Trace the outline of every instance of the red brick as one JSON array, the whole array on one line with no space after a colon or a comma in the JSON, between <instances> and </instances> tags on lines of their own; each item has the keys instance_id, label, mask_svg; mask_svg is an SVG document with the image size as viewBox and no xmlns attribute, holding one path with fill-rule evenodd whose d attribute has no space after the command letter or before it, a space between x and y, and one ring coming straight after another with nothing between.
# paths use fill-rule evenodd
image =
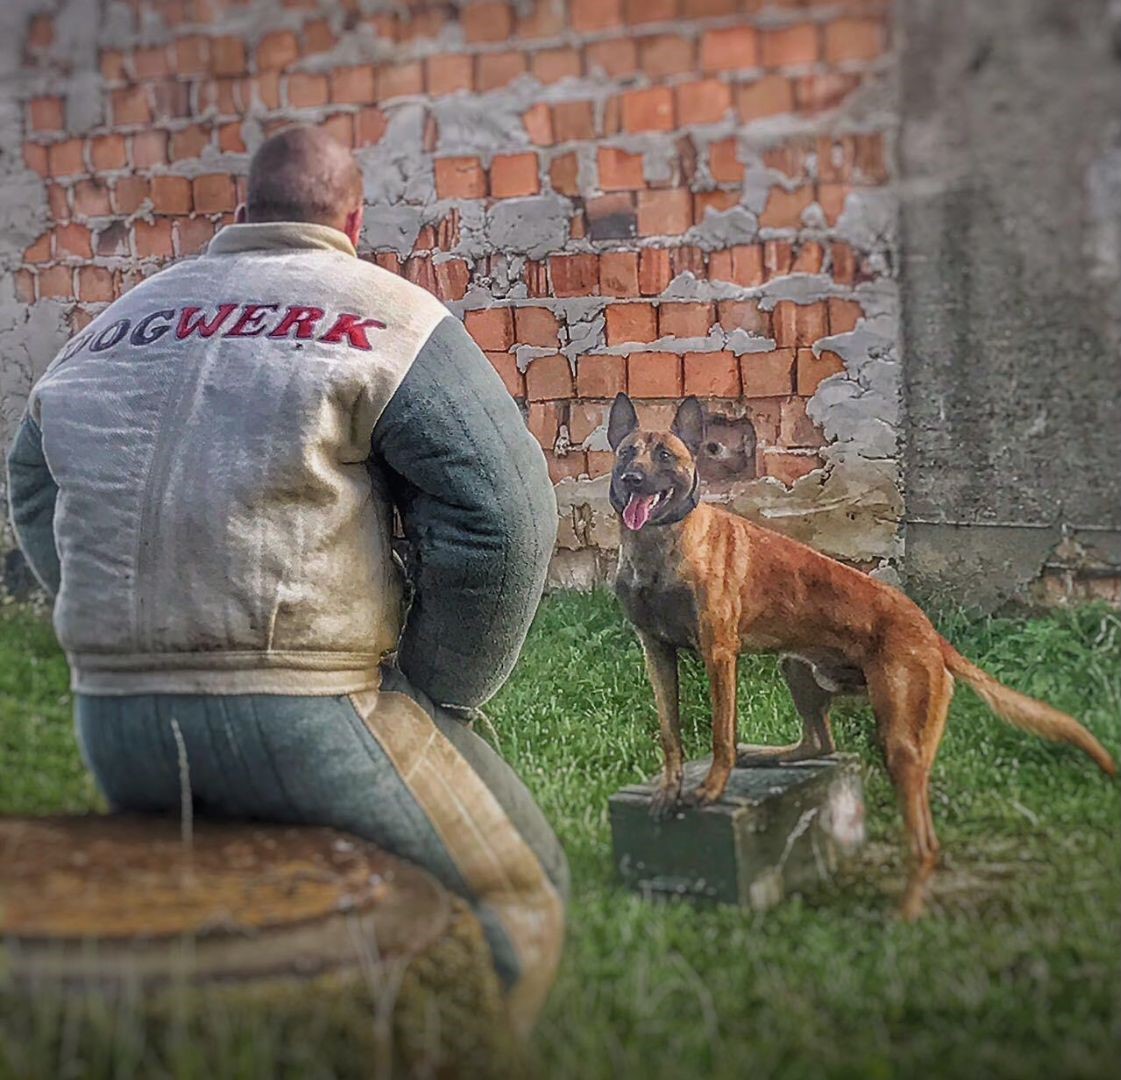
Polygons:
<instances>
[{"instance_id":1,"label":"red brick","mask_svg":"<svg viewBox=\"0 0 1121 1080\"><path fill-rule=\"evenodd\" d=\"M718 319L721 326L728 334L740 329L754 336L771 337L771 313L761 310L757 300L723 300L718 302Z\"/></svg>"},{"instance_id":2,"label":"red brick","mask_svg":"<svg viewBox=\"0 0 1121 1080\"><path fill-rule=\"evenodd\" d=\"M638 230L640 236L681 235L692 226L692 194L686 187L640 191L638 198Z\"/></svg>"},{"instance_id":3,"label":"red brick","mask_svg":"<svg viewBox=\"0 0 1121 1080\"><path fill-rule=\"evenodd\" d=\"M166 133L161 131L151 130L134 134L130 140L132 166L137 169L146 169L168 163L168 137Z\"/></svg>"},{"instance_id":4,"label":"red brick","mask_svg":"<svg viewBox=\"0 0 1121 1080\"><path fill-rule=\"evenodd\" d=\"M638 296L638 255L634 252L603 252L599 258L599 272L600 294L605 296L628 297Z\"/></svg>"},{"instance_id":5,"label":"red brick","mask_svg":"<svg viewBox=\"0 0 1121 1080\"><path fill-rule=\"evenodd\" d=\"M744 353L740 358L744 396L750 397L766 397L790 395L793 391L795 354L794 348L781 348L767 353Z\"/></svg>"},{"instance_id":6,"label":"red brick","mask_svg":"<svg viewBox=\"0 0 1121 1080\"><path fill-rule=\"evenodd\" d=\"M46 147L31 143L25 142L22 149L24 162L27 167L43 177L49 176L48 152Z\"/></svg>"},{"instance_id":7,"label":"red brick","mask_svg":"<svg viewBox=\"0 0 1121 1080\"><path fill-rule=\"evenodd\" d=\"M54 266L40 271L38 279L39 298L68 299L73 299L73 280L74 272L71 267L63 266Z\"/></svg>"},{"instance_id":8,"label":"red brick","mask_svg":"<svg viewBox=\"0 0 1121 1080\"><path fill-rule=\"evenodd\" d=\"M856 75L832 72L801 76L794 81L794 94L797 111L813 113L837 107L854 91L861 85L860 77Z\"/></svg>"},{"instance_id":9,"label":"red brick","mask_svg":"<svg viewBox=\"0 0 1121 1080\"><path fill-rule=\"evenodd\" d=\"M441 300L459 300L465 296L470 283L470 270L465 260L456 258L439 261L434 261L434 271L436 279L437 294Z\"/></svg>"},{"instance_id":10,"label":"red brick","mask_svg":"<svg viewBox=\"0 0 1121 1080\"><path fill-rule=\"evenodd\" d=\"M536 153L507 154L493 157L490 174L490 190L492 197L503 198L533 195L539 191L538 162Z\"/></svg>"},{"instance_id":11,"label":"red brick","mask_svg":"<svg viewBox=\"0 0 1121 1080\"><path fill-rule=\"evenodd\" d=\"M134 223L135 249L138 258L154 257L162 258L173 256L172 224L169 218L158 218L152 223L139 220Z\"/></svg>"},{"instance_id":12,"label":"red brick","mask_svg":"<svg viewBox=\"0 0 1121 1080\"><path fill-rule=\"evenodd\" d=\"M506 352L487 352L486 356L502 380L512 397L524 399L526 395L525 382L524 376L517 366L516 357ZM531 408L531 431L532 427L532 406Z\"/></svg>"},{"instance_id":13,"label":"red brick","mask_svg":"<svg viewBox=\"0 0 1121 1080\"><path fill-rule=\"evenodd\" d=\"M774 340L781 346L809 346L821 338L829 335L827 307L825 301L817 301L809 304L797 305L793 301L786 300L777 302L773 311Z\"/></svg>"},{"instance_id":14,"label":"red brick","mask_svg":"<svg viewBox=\"0 0 1121 1080\"><path fill-rule=\"evenodd\" d=\"M539 51L534 54L532 62L532 73L542 83L549 84L568 78L579 78L582 73L582 60L579 51L569 46Z\"/></svg>"},{"instance_id":15,"label":"red brick","mask_svg":"<svg viewBox=\"0 0 1121 1080\"><path fill-rule=\"evenodd\" d=\"M546 455L550 479L555 485L566 479L577 479L587 475L587 453L570 451L562 456L551 454Z\"/></svg>"},{"instance_id":16,"label":"red brick","mask_svg":"<svg viewBox=\"0 0 1121 1080\"><path fill-rule=\"evenodd\" d=\"M826 378L844 371L844 363L839 355L829 350L824 350L817 357L811 348L799 348L797 352L797 361L796 390L799 395L809 396L815 393L820 383Z\"/></svg>"},{"instance_id":17,"label":"red brick","mask_svg":"<svg viewBox=\"0 0 1121 1080\"><path fill-rule=\"evenodd\" d=\"M15 272L15 294L18 301L25 304L34 303L36 297L35 290L35 276L28 270L20 269Z\"/></svg>"},{"instance_id":18,"label":"red brick","mask_svg":"<svg viewBox=\"0 0 1121 1080\"><path fill-rule=\"evenodd\" d=\"M557 441L560 418L560 406L554 401L532 402L528 408L527 428L544 450L552 450Z\"/></svg>"},{"instance_id":19,"label":"red brick","mask_svg":"<svg viewBox=\"0 0 1121 1080\"><path fill-rule=\"evenodd\" d=\"M607 29L622 25L622 0L571 0L570 9L570 21L572 29L581 32Z\"/></svg>"},{"instance_id":20,"label":"red brick","mask_svg":"<svg viewBox=\"0 0 1121 1080\"><path fill-rule=\"evenodd\" d=\"M555 141L551 109L546 103L538 103L524 113L522 118L525 129L531 143L536 146L541 147L551 146Z\"/></svg>"},{"instance_id":21,"label":"red brick","mask_svg":"<svg viewBox=\"0 0 1121 1080\"><path fill-rule=\"evenodd\" d=\"M201 253L209 243L213 236L215 231L213 223L205 218L188 218L175 221L175 231L177 239L176 250L179 255L191 255Z\"/></svg>"},{"instance_id":22,"label":"red brick","mask_svg":"<svg viewBox=\"0 0 1121 1080\"><path fill-rule=\"evenodd\" d=\"M777 452L772 452L764 455L767 475L775 477L788 486L794 484L798 479L823 466L822 460L816 455L797 454Z\"/></svg>"},{"instance_id":23,"label":"red brick","mask_svg":"<svg viewBox=\"0 0 1121 1080\"><path fill-rule=\"evenodd\" d=\"M854 151L853 170L856 180L874 184L882 183L888 179L889 173L885 153L884 139L881 133L854 136Z\"/></svg>"},{"instance_id":24,"label":"red brick","mask_svg":"<svg viewBox=\"0 0 1121 1080\"><path fill-rule=\"evenodd\" d=\"M450 157L436 159L434 164L437 195L441 198L473 199L485 197L487 193L486 175L478 157Z\"/></svg>"},{"instance_id":25,"label":"red brick","mask_svg":"<svg viewBox=\"0 0 1121 1080\"><path fill-rule=\"evenodd\" d=\"M868 18L841 18L828 23L825 28L825 59L829 64L853 60L871 60L884 50L884 26L879 20Z\"/></svg>"},{"instance_id":26,"label":"red brick","mask_svg":"<svg viewBox=\"0 0 1121 1080\"><path fill-rule=\"evenodd\" d=\"M616 345L634 342L652 342L658 337L656 313L653 305L645 303L628 303L626 304L610 304L606 309L606 339L608 345Z\"/></svg>"},{"instance_id":27,"label":"red brick","mask_svg":"<svg viewBox=\"0 0 1121 1080\"><path fill-rule=\"evenodd\" d=\"M441 96L461 91L471 91L474 87L474 66L472 56L463 54L443 54L425 59L425 71L428 93L433 96Z\"/></svg>"},{"instance_id":28,"label":"red brick","mask_svg":"<svg viewBox=\"0 0 1121 1080\"><path fill-rule=\"evenodd\" d=\"M350 113L340 112L331 115L320 123L323 131L345 147L354 147L354 118Z\"/></svg>"},{"instance_id":29,"label":"red brick","mask_svg":"<svg viewBox=\"0 0 1121 1080\"><path fill-rule=\"evenodd\" d=\"M554 191L566 195L574 196L580 193L578 177L579 173L579 160L576 153L570 152L553 158L549 165L550 183Z\"/></svg>"},{"instance_id":30,"label":"red brick","mask_svg":"<svg viewBox=\"0 0 1121 1080\"><path fill-rule=\"evenodd\" d=\"M27 110L27 122L29 130L36 131L62 131L65 125L64 108L63 99L58 97L40 97L29 100Z\"/></svg>"},{"instance_id":31,"label":"red brick","mask_svg":"<svg viewBox=\"0 0 1121 1080\"><path fill-rule=\"evenodd\" d=\"M150 84L152 115L155 120L162 121L187 118L191 113L190 88L188 84L172 81L164 81Z\"/></svg>"},{"instance_id":32,"label":"red brick","mask_svg":"<svg viewBox=\"0 0 1121 1080\"><path fill-rule=\"evenodd\" d=\"M811 241L802 244L797 248L791 269L792 273L820 273L823 267L825 255L823 246L815 241Z\"/></svg>"},{"instance_id":33,"label":"red brick","mask_svg":"<svg viewBox=\"0 0 1121 1080\"><path fill-rule=\"evenodd\" d=\"M639 24L656 21L667 21L676 17L679 13L679 0L625 0L625 19L628 24Z\"/></svg>"},{"instance_id":34,"label":"red brick","mask_svg":"<svg viewBox=\"0 0 1121 1080\"><path fill-rule=\"evenodd\" d=\"M299 47L296 35L288 31L277 31L264 36L256 48L256 63L258 71L275 70L283 70L299 59Z\"/></svg>"},{"instance_id":35,"label":"red brick","mask_svg":"<svg viewBox=\"0 0 1121 1080\"><path fill-rule=\"evenodd\" d=\"M686 18L693 18L729 15L737 12L737 0L681 0L682 8L681 14ZM749 10L762 6L758 0L748 0L747 6ZM786 0L787 6L790 6L790 0ZM780 4L784 1L779 0Z\"/></svg>"},{"instance_id":36,"label":"red brick","mask_svg":"<svg viewBox=\"0 0 1121 1080\"><path fill-rule=\"evenodd\" d=\"M245 46L242 40L234 35L210 38L210 70L217 76L235 76L244 74L247 68Z\"/></svg>"},{"instance_id":37,"label":"red brick","mask_svg":"<svg viewBox=\"0 0 1121 1080\"><path fill-rule=\"evenodd\" d=\"M826 220L829 225L835 225L844 208L844 204L851 189L850 185L838 184L817 184L817 201L821 207Z\"/></svg>"},{"instance_id":38,"label":"red brick","mask_svg":"<svg viewBox=\"0 0 1121 1080\"><path fill-rule=\"evenodd\" d=\"M54 248L56 258L92 258L91 234L88 228L78 223L67 223L56 228L54 234Z\"/></svg>"},{"instance_id":39,"label":"red brick","mask_svg":"<svg viewBox=\"0 0 1121 1080\"><path fill-rule=\"evenodd\" d=\"M714 79L683 84L676 87L676 94L678 123L682 126L716 123L721 120L731 107L731 89L727 84Z\"/></svg>"},{"instance_id":40,"label":"red brick","mask_svg":"<svg viewBox=\"0 0 1121 1080\"><path fill-rule=\"evenodd\" d=\"M192 186L189 178L175 176L158 176L153 178L151 185L151 196L154 210L161 214L189 214L192 208Z\"/></svg>"},{"instance_id":41,"label":"red brick","mask_svg":"<svg viewBox=\"0 0 1121 1080\"><path fill-rule=\"evenodd\" d=\"M171 161L175 161L198 158L211 143L210 129L198 124L193 124L187 127L171 133L168 149L168 156Z\"/></svg>"},{"instance_id":42,"label":"red brick","mask_svg":"<svg viewBox=\"0 0 1121 1080\"><path fill-rule=\"evenodd\" d=\"M92 266L80 267L78 274L78 296L83 302L90 303L110 302L115 298L112 273L105 268Z\"/></svg>"},{"instance_id":43,"label":"red brick","mask_svg":"<svg viewBox=\"0 0 1121 1080\"><path fill-rule=\"evenodd\" d=\"M741 184L744 174L744 164L737 159L737 142L733 137L709 144L709 170L714 182Z\"/></svg>"},{"instance_id":44,"label":"red brick","mask_svg":"<svg viewBox=\"0 0 1121 1080\"><path fill-rule=\"evenodd\" d=\"M557 316L549 309L542 307L517 307L515 311L515 339L517 343L542 347L556 347L558 343L559 328Z\"/></svg>"},{"instance_id":45,"label":"red brick","mask_svg":"<svg viewBox=\"0 0 1121 1080\"><path fill-rule=\"evenodd\" d=\"M830 256L832 264L832 273L834 280L840 283L850 285L855 283L858 269L858 261L855 253L852 248L845 244L833 243L830 247Z\"/></svg>"},{"instance_id":46,"label":"red brick","mask_svg":"<svg viewBox=\"0 0 1121 1080\"><path fill-rule=\"evenodd\" d=\"M80 180L73 190L74 209L78 215L85 218L110 216L112 212L108 185L102 180L96 178L89 180Z\"/></svg>"},{"instance_id":47,"label":"red brick","mask_svg":"<svg viewBox=\"0 0 1121 1080\"><path fill-rule=\"evenodd\" d=\"M801 228L802 212L814 202L813 185L807 184L789 192L776 184L770 190L765 208L759 218L759 226L770 228Z\"/></svg>"},{"instance_id":48,"label":"red brick","mask_svg":"<svg viewBox=\"0 0 1121 1080\"><path fill-rule=\"evenodd\" d=\"M683 376L683 357L673 353L651 352L634 352L629 355L627 362L628 393L634 398L673 398L682 396Z\"/></svg>"},{"instance_id":49,"label":"red brick","mask_svg":"<svg viewBox=\"0 0 1121 1080\"><path fill-rule=\"evenodd\" d=\"M464 8L460 16L460 21L466 41L470 43L505 41L511 34L513 27L511 9L507 3L489 0L485 2L472 4Z\"/></svg>"},{"instance_id":50,"label":"red brick","mask_svg":"<svg viewBox=\"0 0 1121 1080\"><path fill-rule=\"evenodd\" d=\"M379 101L397 97L421 95L424 91L423 68L419 61L386 66L378 69L376 75L376 94Z\"/></svg>"},{"instance_id":51,"label":"red brick","mask_svg":"<svg viewBox=\"0 0 1121 1080\"><path fill-rule=\"evenodd\" d=\"M438 37L443 31L448 21L448 11L446 7L436 7L423 10L424 5L414 0L410 0L404 5L413 9L407 18L398 19L392 38L404 43ZM389 24L382 15L382 26L388 31Z\"/></svg>"},{"instance_id":52,"label":"red brick","mask_svg":"<svg viewBox=\"0 0 1121 1080\"><path fill-rule=\"evenodd\" d=\"M636 72L638 65L638 52L636 43L631 38L618 38L609 40L590 43L585 47L585 66L587 75L591 77L600 74L610 79L618 79Z\"/></svg>"},{"instance_id":53,"label":"red brick","mask_svg":"<svg viewBox=\"0 0 1121 1080\"><path fill-rule=\"evenodd\" d=\"M237 202L235 185L231 176L224 174L209 174L194 178L193 184L193 194L195 210L200 213L212 213L234 210Z\"/></svg>"},{"instance_id":54,"label":"red brick","mask_svg":"<svg viewBox=\"0 0 1121 1080\"><path fill-rule=\"evenodd\" d=\"M351 104L369 104L375 100L375 74L372 67L364 65L334 69L330 75L330 101L334 103ZM289 101L292 105L292 80L295 76L289 78Z\"/></svg>"},{"instance_id":55,"label":"red brick","mask_svg":"<svg viewBox=\"0 0 1121 1080\"><path fill-rule=\"evenodd\" d=\"M433 294L437 292L437 283L430 255L409 257L404 266L404 278Z\"/></svg>"},{"instance_id":56,"label":"red brick","mask_svg":"<svg viewBox=\"0 0 1121 1080\"><path fill-rule=\"evenodd\" d=\"M519 52L484 53L476 58L476 90L481 93L504 87L527 72L527 62L525 54Z\"/></svg>"},{"instance_id":57,"label":"red brick","mask_svg":"<svg viewBox=\"0 0 1121 1080\"><path fill-rule=\"evenodd\" d=\"M789 79L778 75L767 75L751 83L738 85L736 93L736 106L741 120L745 123L761 118L793 112L795 105L793 89Z\"/></svg>"},{"instance_id":58,"label":"red brick","mask_svg":"<svg viewBox=\"0 0 1121 1080\"><path fill-rule=\"evenodd\" d=\"M758 33L752 27L740 26L725 29L709 30L704 33L701 44L701 69L707 72L742 69L755 67L758 63Z\"/></svg>"},{"instance_id":59,"label":"red brick","mask_svg":"<svg viewBox=\"0 0 1121 1080\"><path fill-rule=\"evenodd\" d=\"M48 207L51 218L56 222L69 220L71 215L70 208L69 189L60 184L52 183L47 185L47 193Z\"/></svg>"},{"instance_id":60,"label":"red brick","mask_svg":"<svg viewBox=\"0 0 1121 1080\"><path fill-rule=\"evenodd\" d=\"M48 149L48 166L49 174L53 177L67 176L85 173L86 169L83 158L84 142L80 139L69 139L62 142L52 144Z\"/></svg>"},{"instance_id":61,"label":"red brick","mask_svg":"<svg viewBox=\"0 0 1121 1080\"><path fill-rule=\"evenodd\" d=\"M49 15L36 15L29 21L26 44L29 49L43 49L52 44L55 38L53 20Z\"/></svg>"},{"instance_id":62,"label":"red brick","mask_svg":"<svg viewBox=\"0 0 1121 1080\"><path fill-rule=\"evenodd\" d=\"M108 134L89 140L89 150L90 158L94 171L103 171L119 169L128 166L127 149L124 137L117 134Z\"/></svg>"},{"instance_id":63,"label":"red brick","mask_svg":"<svg viewBox=\"0 0 1121 1080\"><path fill-rule=\"evenodd\" d=\"M174 72L180 76L199 76L207 73L209 57L208 39L200 35L192 35L176 39L174 46L175 51Z\"/></svg>"},{"instance_id":64,"label":"red brick","mask_svg":"<svg viewBox=\"0 0 1121 1080\"><path fill-rule=\"evenodd\" d=\"M599 186L604 191L633 190L645 187L643 157L641 153L633 154L615 147L600 147L597 152Z\"/></svg>"},{"instance_id":65,"label":"red brick","mask_svg":"<svg viewBox=\"0 0 1121 1080\"><path fill-rule=\"evenodd\" d=\"M669 131L674 129L674 106L672 90L664 87L656 87L648 89L631 91L621 96L621 112L623 128L630 133L653 131Z\"/></svg>"},{"instance_id":66,"label":"red brick","mask_svg":"<svg viewBox=\"0 0 1121 1080\"><path fill-rule=\"evenodd\" d=\"M570 441L574 444L581 445L597 430L605 426L607 406L601 403L595 404L578 401L574 401L570 404L568 425Z\"/></svg>"},{"instance_id":67,"label":"red brick","mask_svg":"<svg viewBox=\"0 0 1121 1080\"><path fill-rule=\"evenodd\" d=\"M771 240L766 240L763 246L763 271L768 279L790 273L793 265L792 246L789 241Z\"/></svg>"},{"instance_id":68,"label":"red brick","mask_svg":"<svg viewBox=\"0 0 1121 1080\"><path fill-rule=\"evenodd\" d=\"M527 396L531 401L554 400L572 397L574 387L571 367L567 358L562 355L536 357L531 360L526 371L526 380Z\"/></svg>"},{"instance_id":69,"label":"red brick","mask_svg":"<svg viewBox=\"0 0 1121 1080\"><path fill-rule=\"evenodd\" d=\"M761 38L761 62L763 67L772 69L812 64L816 62L819 55L818 44L818 26L812 23L800 23L788 27L763 31Z\"/></svg>"},{"instance_id":70,"label":"red brick","mask_svg":"<svg viewBox=\"0 0 1121 1080\"><path fill-rule=\"evenodd\" d=\"M593 355L580 356L577 363L577 376L576 387L580 398L613 398L617 393L626 391L626 358L620 355Z\"/></svg>"},{"instance_id":71,"label":"red brick","mask_svg":"<svg viewBox=\"0 0 1121 1080\"><path fill-rule=\"evenodd\" d=\"M114 184L112 200L116 212L122 214L132 214L142 206L148 198L149 192L149 181L145 178L133 176L123 176Z\"/></svg>"},{"instance_id":72,"label":"red brick","mask_svg":"<svg viewBox=\"0 0 1121 1080\"><path fill-rule=\"evenodd\" d=\"M713 304L700 302L676 303L663 302L659 307L658 317L659 323L659 337L691 338L706 337L714 322Z\"/></svg>"},{"instance_id":73,"label":"red brick","mask_svg":"<svg viewBox=\"0 0 1121 1080\"><path fill-rule=\"evenodd\" d=\"M558 144L570 141L592 139L595 134L594 107L591 101L573 101L560 103L552 107L553 128Z\"/></svg>"},{"instance_id":74,"label":"red brick","mask_svg":"<svg viewBox=\"0 0 1121 1080\"><path fill-rule=\"evenodd\" d=\"M528 4L523 5L516 9L517 25L516 34L520 38L551 37L563 32L565 28L564 12L554 0L536 0L531 11Z\"/></svg>"},{"instance_id":75,"label":"red brick","mask_svg":"<svg viewBox=\"0 0 1121 1080\"><path fill-rule=\"evenodd\" d=\"M736 357L729 351L703 353L686 353L684 359L684 394L697 396L734 398L740 396L740 374Z\"/></svg>"},{"instance_id":76,"label":"red brick","mask_svg":"<svg viewBox=\"0 0 1121 1080\"><path fill-rule=\"evenodd\" d=\"M706 259L705 252L699 247L692 245L682 245L670 250L672 276L677 276L683 273L689 273L701 281L706 278Z\"/></svg>"},{"instance_id":77,"label":"red brick","mask_svg":"<svg viewBox=\"0 0 1121 1080\"><path fill-rule=\"evenodd\" d=\"M739 205L741 192L737 191L730 191L718 190L716 191L697 193L694 197L694 219L697 224L703 222L709 210L717 213L725 211Z\"/></svg>"},{"instance_id":78,"label":"red brick","mask_svg":"<svg viewBox=\"0 0 1121 1080\"><path fill-rule=\"evenodd\" d=\"M672 276L669 250L664 248L642 248L639 257L639 292L646 297L660 294L669 284Z\"/></svg>"},{"instance_id":79,"label":"red brick","mask_svg":"<svg viewBox=\"0 0 1121 1080\"><path fill-rule=\"evenodd\" d=\"M387 129L387 121L383 112L376 105L361 109L354 117L354 145L358 147L371 145L379 142Z\"/></svg>"},{"instance_id":80,"label":"red brick","mask_svg":"<svg viewBox=\"0 0 1121 1080\"><path fill-rule=\"evenodd\" d=\"M677 34L664 34L641 39L639 46L639 63L643 71L652 79L659 79L673 75L691 73L695 65L695 47L692 39Z\"/></svg>"},{"instance_id":81,"label":"red brick","mask_svg":"<svg viewBox=\"0 0 1121 1080\"><path fill-rule=\"evenodd\" d=\"M832 297L827 301L829 334L835 334L846 333L855 329L858 322L863 315L863 310L860 304L854 301L836 297Z\"/></svg>"},{"instance_id":82,"label":"red brick","mask_svg":"<svg viewBox=\"0 0 1121 1080\"><path fill-rule=\"evenodd\" d=\"M507 307L493 307L485 309L470 311L465 314L465 324L469 333L482 349L490 351L501 351L510 349L515 343L513 310Z\"/></svg>"}]
</instances>

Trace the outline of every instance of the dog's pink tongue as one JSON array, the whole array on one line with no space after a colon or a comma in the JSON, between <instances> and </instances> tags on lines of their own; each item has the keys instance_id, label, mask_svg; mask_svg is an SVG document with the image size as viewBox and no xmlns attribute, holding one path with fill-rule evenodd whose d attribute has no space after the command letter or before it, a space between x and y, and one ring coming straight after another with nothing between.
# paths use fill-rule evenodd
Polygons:
<instances>
[{"instance_id":1,"label":"dog's pink tongue","mask_svg":"<svg viewBox=\"0 0 1121 1080\"><path fill-rule=\"evenodd\" d=\"M632 494L628 503L623 512L623 520L628 529L635 531L640 530L648 521L655 496L640 496L636 494Z\"/></svg>"}]
</instances>

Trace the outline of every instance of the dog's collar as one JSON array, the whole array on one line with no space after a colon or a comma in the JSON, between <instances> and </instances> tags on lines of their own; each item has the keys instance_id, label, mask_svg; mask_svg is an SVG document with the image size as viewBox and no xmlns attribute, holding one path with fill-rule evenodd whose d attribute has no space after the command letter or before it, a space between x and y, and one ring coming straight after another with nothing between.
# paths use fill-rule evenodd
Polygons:
<instances>
[{"instance_id":1,"label":"dog's collar","mask_svg":"<svg viewBox=\"0 0 1121 1080\"><path fill-rule=\"evenodd\" d=\"M672 515L655 522L651 520L650 525L660 526L678 523L691 513L698 505L700 500L699 491L699 474L695 467L690 492L679 510Z\"/></svg>"}]
</instances>

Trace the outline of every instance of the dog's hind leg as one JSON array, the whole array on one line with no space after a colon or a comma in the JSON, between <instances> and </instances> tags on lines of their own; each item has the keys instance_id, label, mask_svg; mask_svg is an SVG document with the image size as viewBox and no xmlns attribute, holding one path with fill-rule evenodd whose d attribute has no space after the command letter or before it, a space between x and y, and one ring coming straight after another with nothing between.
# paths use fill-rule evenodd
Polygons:
<instances>
[{"instance_id":1,"label":"dog's hind leg","mask_svg":"<svg viewBox=\"0 0 1121 1080\"><path fill-rule=\"evenodd\" d=\"M816 677L813 665L798 656L786 655L781 658L779 665L796 708L803 722L803 734L799 743L778 747L737 747L737 767L752 767L776 765L819 758L833 753L835 749L830 723L829 712L834 696L833 691L822 686Z\"/></svg>"},{"instance_id":2,"label":"dog's hind leg","mask_svg":"<svg viewBox=\"0 0 1121 1080\"><path fill-rule=\"evenodd\" d=\"M640 631L639 635L645 658L648 675L653 687L659 722L659 731L664 761L664 770L661 783L651 802L650 813L655 817L661 817L673 811L680 801L683 772L683 751L680 731L678 657L676 647Z\"/></svg>"},{"instance_id":3,"label":"dog's hind leg","mask_svg":"<svg viewBox=\"0 0 1121 1080\"><path fill-rule=\"evenodd\" d=\"M909 922L920 916L924 910L927 891L937 863L939 844L934 828L929 798L929 777L943 730L953 690L952 680L942 665L913 663L892 665L884 670L870 672L869 690L889 773L898 796L911 849L911 865L900 908L900 916Z\"/></svg>"}]
</instances>

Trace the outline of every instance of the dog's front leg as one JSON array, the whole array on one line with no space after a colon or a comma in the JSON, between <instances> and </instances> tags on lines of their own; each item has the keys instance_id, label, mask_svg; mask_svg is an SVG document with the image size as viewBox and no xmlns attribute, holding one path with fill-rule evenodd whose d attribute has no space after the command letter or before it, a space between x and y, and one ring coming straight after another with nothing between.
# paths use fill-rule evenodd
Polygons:
<instances>
[{"instance_id":1,"label":"dog's front leg","mask_svg":"<svg viewBox=\"0 0 1121 1080\"><path fill-rule=\"evenodd\" d=\"M683 751L680 732L678 662L677 648L640 631L647 670L654 692L659 719L660 737L664 760L664 769L661 783L651 802L651 814L655 817L664 817L676 809L680 800L683 771Z\"/></svg>"},{"instance_id":2,"label":"dog's front leg","mask_svg":"<svg viewBox=\"0 0 1121 1080\"><path fill-rule=\"evenodd\" d=\"M686 801L694 805L705 805L718 801L723 794L736 759L736 727L737 713L736 689L738 654L734 651L718 647L713 649L704 649L706 667L709 679L712 708L713 738L713 761L705 780L695 789L687 794Z\"/></svg>"}]
</instances>

